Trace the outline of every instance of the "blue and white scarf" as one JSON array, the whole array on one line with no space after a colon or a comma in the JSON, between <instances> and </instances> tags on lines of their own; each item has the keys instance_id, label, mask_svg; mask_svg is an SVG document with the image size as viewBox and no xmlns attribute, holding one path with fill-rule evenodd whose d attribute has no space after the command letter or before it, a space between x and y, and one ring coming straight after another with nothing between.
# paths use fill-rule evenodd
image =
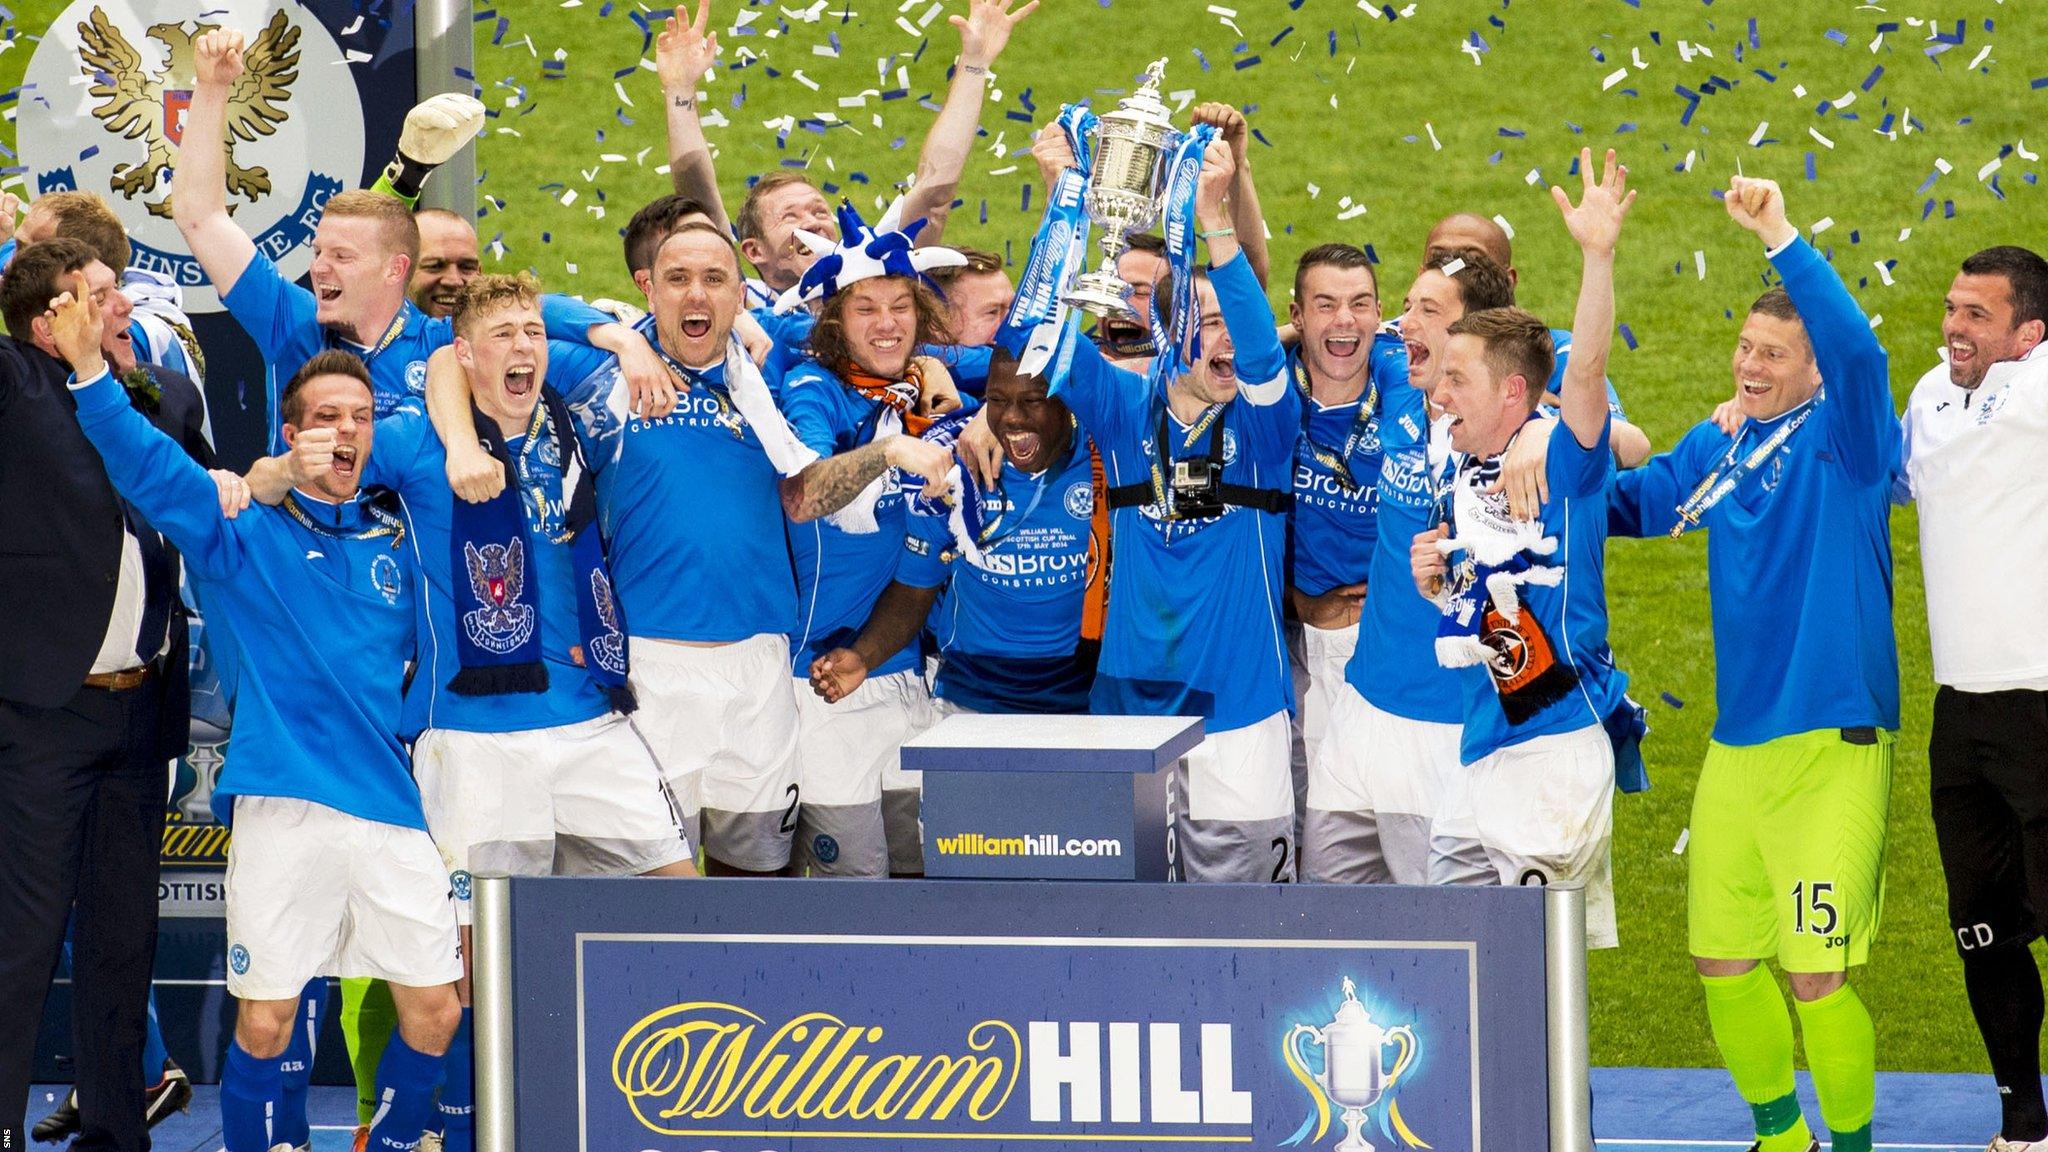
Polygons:
<instances>
[{"instance_id":1,"label":"blue and white scarf","mask_svg":"<svg viewBox=\"0 0 2048 1152\"><path fill-rule=\"evenodd\" d=\"M1049 192L1045 212L1032 242L1010 310L998 331L995 341L1019 357L1019 375L1063 379L1079 333L1080 315L1062 299L1087 266L1092 222L1085 205L1096 116L1085 103L1064 105L1056 121L1067 138L1078 165L1061 171Z\"/></svg>"},{"instance_id":2,"label":"blue and white scarf","mask_svg":"<svg viewBox=\"0 0 2048 1152\"><path fill-rule=\"evenodd\" d=\"M1175 138L1167 153L1162 198L1162 229L1172 280L1173 293L1171 322L1163 325L1155 315L1154 331L1163 333L1157 342L1161 352L1152 361L1148 373L1149 395L1161 395L1165 384L1187 373L1201 356L1199 307L1194 278L1198 241L1195 210L1203 153L1216 136L1215 126L1205 124ZM1196 335L1191 344L1188 338L1191 330Z\"/></svg>"},{"instance_id":3,"label":"blue and white scarf","mask_svg":"<svg viewBox=\"0 0 2048 1152\"><path fill-rule=\"evenodd\" d=\"M452 582L458 624L456 641L460 668L447 687L459 695L481 696L546 692L550 681L543 657L540 592L533 558L535 549L568 543L577 586L578 626L585 670L606 690L616 711L631 712L636 705L627 683L627 655L623 616L608 573L601 534L597 529L594 480L586 465L566 405L552 388L544 387L520 449L522 453L556 452L561 465L565 511L562 536L536 535L526 518L519 474L511 450L496 421L471 408L479 441L506 469L507 487L495 499L479 504L454 500L451 539L453 569L467 577Z\"/></svg>"}]
</instances>

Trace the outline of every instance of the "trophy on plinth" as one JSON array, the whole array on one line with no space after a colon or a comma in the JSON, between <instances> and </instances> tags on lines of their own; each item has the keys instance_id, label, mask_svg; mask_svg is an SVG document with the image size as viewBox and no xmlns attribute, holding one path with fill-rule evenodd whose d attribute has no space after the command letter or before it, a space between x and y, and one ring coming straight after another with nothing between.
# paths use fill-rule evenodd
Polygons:
<instances>
[{"instance_id":1,"label":"trophy on plinth","mask_svg":"<svg viewBox=\"0 0 2048 1152\"><path fill-rule=\"evenodd\" d=\"M1134 288L1116 274L1117 259L1130 247L1128 236L1148 229L1159 218L1162 161L1175 137L1171 111L1161 99L1159 91L1167 59L1154 61L1137 91L1119 102L1115 110L1100 116L1093 133L1093 162L1084 204L1092 221L1102 229L1103 264L1097 270L1080 276L1062 300L1099 319L1115 316L1137 318L1130 300Z\"/></svg>"},{"instance_id":2,"label":"trophy on plinth","mask_svg":"<svg viewBox=\"0 0 2048 1152\"><path fill-rule=\"evenodd\" d=\"M1286 1048L1300 1060L1297 1040L1307 1038L1324 1051L1323 1070L1314 1078L1330 1103L1338 1107L1347 1132L1333 1152L1373 1152L1373 1146L1361 1135L1368 1110L1393 1088L1416 1054L1416 1037L1406 1024L1389 1030L1372 1021L1366 1008L1356 997L1354 984L1348 976L1343 982L1344 999L1331 1023L1321 1028L1297 1023L1286 1037ZM1390 1072L1383 1061L1385 1046L1398 1043L1401 1049Z\"/></svg>"}]
</instances>

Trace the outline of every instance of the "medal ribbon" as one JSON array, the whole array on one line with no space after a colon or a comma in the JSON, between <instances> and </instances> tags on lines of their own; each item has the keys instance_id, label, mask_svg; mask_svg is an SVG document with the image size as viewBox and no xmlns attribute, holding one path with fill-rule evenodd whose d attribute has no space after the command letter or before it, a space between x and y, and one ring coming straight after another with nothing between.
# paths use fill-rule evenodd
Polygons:
<instances>
[{"instance_id":1,"label":"medal ribbon","mask_svg":"<svg viewBox=\"0 0 2048 1152\"><path fill-rule=\"evenodd\" d=\"M1341 452L1337 452L1317 442L1306 433L1310 413L1304 408L1304 441L1312 457L1332 474L1348 494L1356 494L1360 487L1349 467L1349 462L1363 440L1377 407L1378 385L1368 368L1366 393L1359 400L1359 406ZM1314 400L1304 362L1297 357L1294 367L1296 385L1306 402Z\"/></svg>"},{"instance_id":2,"label":"medal ribbon","mask_svg":"<svg viewBox=\"0 0 2048 1152\"><path fill-rule=\"evenodd\" d=\"M1737 460L1742 445L1739 436L1716 467L1704 478L1677 510L1679 519L1669 534L1677 538L1689 527L1696 525L1709 510L1738 487L1747 477L1766 463L1783 448L1791 436L1811 415L1819 396L1807 401L1747 455Z\"/></svg>"},{"instance_id":3,"label":"medal ribbon","mask_svg":"<svg viewBox=\"0 0 2048 1152\"><path fill-rule=\"evenodd\" d=\"M351 540L372 539L388 535L393 538L391 547L395 550L402 544L405 534L404 524L401 518L379 506L373 500L359 499L359 508L376 523L364 528L349 530L321 523L309 514L297 498L296 493L288 492L282 502L283 509L305 528L325 536Z\"/></svg>"}]
</instances>

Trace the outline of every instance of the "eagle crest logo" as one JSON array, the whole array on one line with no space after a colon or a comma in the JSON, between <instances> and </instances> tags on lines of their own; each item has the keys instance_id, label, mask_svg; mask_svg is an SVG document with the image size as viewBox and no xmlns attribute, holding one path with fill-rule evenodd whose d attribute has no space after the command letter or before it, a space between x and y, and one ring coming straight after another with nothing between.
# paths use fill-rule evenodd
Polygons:
<instances>
[{"instance_id":1,"label":"eagle crest logo","mask_svg":"<svg viewBox=\"0 0 2048 1152\"><path fill-rule=\"evenodd\" d=\"M467 639L479 649L502 655L518 648L532 635L535 619L534 606L521 602L526 577L523 541L515 537L506 544L489 543L479 547L466 541L462 547L471 592L479 606L464 613L462 620Z\"/></svg>"},{"instance_id":2,"label":"eagle crest logo","mask_svg":"<svg viewBox=\"0 0 2048 1152\"><path fill-rule=\"evenodd\" d=\"M172 166L173 148L181 144L185 114L196 86L196 37L219 26L163 22L147 27L148 36L168 50L164 66L150 72L142 55L100 7L79 25L81 72L93 81L88 94L98 103L91 113L107 131L128 140L143 139L148 150L141 162L115 166L108 187L130 201L140 196L150 216L171 217L170 194L150 200ZM235 144L273 135L289 115L287 109L298 74L300 32L280 9L244 51L245 70L229 93L226 184L231 201L237 195L252 203L271 193L272 181L266 168L235 163Z\"/></svg>"}]
</instances>

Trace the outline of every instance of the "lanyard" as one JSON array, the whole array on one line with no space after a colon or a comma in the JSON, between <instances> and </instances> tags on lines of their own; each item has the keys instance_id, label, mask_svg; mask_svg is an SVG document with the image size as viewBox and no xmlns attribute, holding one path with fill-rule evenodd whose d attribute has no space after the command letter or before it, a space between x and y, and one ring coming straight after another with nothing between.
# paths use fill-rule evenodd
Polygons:
<instances>
[{"instance_id":1,"label":"lanyard","mask_svg":"<svg viewBox=\"0 0 2048 1152\"><path fill-rule=\"evenodd\" d=\"M1376 411L1378 398L1377 381L1373 379L1369 367L1367 373L1368 387L1361 399L1342 451L1338 452L1316 442L1307 431L1312 414L1305 405L1313 402L1312 392L1303 361L1298 356L1294 365L1296 384L1304 399L1304 441L1311 456L1334 476L1347 494L1355 494L1360 487L1349 467L1349 462L1365 437Z\"/></svg>"},{"instance_id":2,"label":"lanyard","mask_svg":"<svg viewBox=\"0 0 2048 1152\"><path fill-rule=\"evenodd\" d=\"M523 486L539 467L527 464L543 441L553 438L553 430L550 426L547 404L544 400L536 405L515 458L515 471ZM566 509L569 498L569 459L564 457L560 473L564 508L564 530L558 534L548 531L548 504L545 485L536 478L532 481L528 495L539 522L532 526L551 544L567 544L575 535L566 528Z\"/></svg>"},{"instance_id":3,"label":"lanyard","mask_svg":"<svg viewBox=\"0 0 2048 1152\"><path fill-rule=\"evenodd\" d=\"M366 348L356 354L364 361L366 366L391 345L403 332L407 321L406 309L407 305L402 305L382 336L374 345ZM327 347L331 349L338 349L342 347L343 339L331 330L323 330Z\"/></svg>"},{"instance_id":4,"label":"lanyard","mask_svg":"<svg viewBox=\"0 0 2048 1152\"><path fill-rule=\"evenodd\" d=\"M1162 402L1159 409L1157 446L1158 453L1151 470L1151 480L1155 502L1165 517L1172 520L1171 492L1165 481L1165 471L1171 462L1169 443L1169 406ZM1223 465L1221 439L1222 425L1217 422L1224 410L1224 404L1211 404L1190 428L1183 440L1182 450L1190 449L1205 431L1212 434L1208 453L1212 466L1220 470Z\"/></svg>"},{"instance_id":5,"label":"lanyard","mask_svg":"<svg viewBox=\"0 0 2048 1152\"><path fill-rule=\"evenodd\" d=\"M719 407L713 422L733 433L735 439L744 440L746 424L733 405L726 387L706 378L703 371L684 366L661 345L657 333L649 341L659 356L691 386L702 386L711 396Z\"/></svg>"},{"instance_id":6,"label":"lanyard","mask_svg":"<svg viewBox=\"0 0 2048 1152\"><path fill-rule=\"evenodd\" d=\"M309 530L324 536L353 540L373 539L387 535L393 537L392 547L395 551L403 542L405 531L402 519L369 500L359 498L358 505L375 523L367 527L351 530L320 523L307 512L294 493L288 492L281 505L298 523Z\"/></svg>"},{"instance_id":7,"label":"lanyard","mask_svg":"<svg viewBox=\"0 0 2048 1152\"><path fill-rule=\"evenodd\" d=\"M1742 444L1739 436L1716 467L1704 478L1677 510L1678 520L1669 534L1675 538L1698 522L1714 506L1738 487L1748 476L1766 463L1783 448L1791 436L1812 415L1818 396L1807 401L1788 419L1746 455L1738 459Z\"/></svg>"}]
</instances>

